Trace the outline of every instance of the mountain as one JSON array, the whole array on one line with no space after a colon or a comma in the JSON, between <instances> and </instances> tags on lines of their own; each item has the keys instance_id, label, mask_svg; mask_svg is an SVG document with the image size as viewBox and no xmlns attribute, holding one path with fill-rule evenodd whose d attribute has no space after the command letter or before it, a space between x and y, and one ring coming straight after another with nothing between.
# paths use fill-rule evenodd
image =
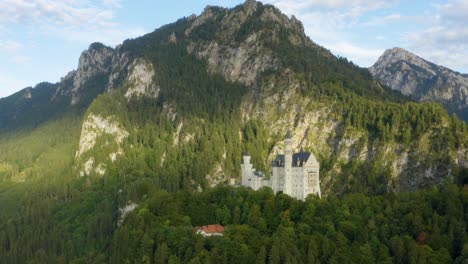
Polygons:
<instances>
[{"instance_id":1,"label":"mountain","mask_svg":"<svg viewBox=\"0 0 468 264\"><path fill-rule=\"evenodd\" d=\"M345 193L351 191L378 192L390 190L414 190L441 182L450 175L450 171L467 159L465 128L434 104L414 104L399 94L382 86L372 78L368 71L332 54L309 39L305 34L301 23L293 17L289 18L271 6L247 0L244 5L231 9L208 6L200 16L184 18L142 37L126 41L116 49L113 58L118 58L105 85L107 93L93 101L84 119L75 163L80 175L104 175L119 162L128 170L160 177L169 170L171 176L163 175L168 188L202 188L238 179L242 152L249 152L256 168L267 171L274 156L281 151L283 137L288 129L292 130L295 151L302 148L316 153L323 165L321 180L326 193ZM136 164L147 159L144 172ZM355 173L363 177L359 180L352 178ZM98 142L100 137L109 137L107 141Z\"/></svg>"},{"instance_id":2,"label":"mountain","mask_svg":"<svg viewBox=\"0 0 468 264\"><path fill-rule=\"evenodd\" d=\"M354 251L362 252L359 262L374 256L376 261L385 262L393 257L402 263L417 250L422 262L431 257L440 262L461 257L465 236L464 191L451 183L466 183L468 126L435 103L417 103L376 81L367 70L334 55L308 38L300 21L293 17L288 17L272 6L249 0L231 9L209 6L198 16L185 17L138 38L127 40L113 49L97 42L82 53L77 67L58 82L27 89L0 101L0 108L9 112L0 117L0 254L7 263L167 262L228 262L249 263L257 255L283 262L313 262L316 257L322 262L342 261ZM245 189L222 186L240 180L241 154L248 151L256 168L268 172L273 158L284 150L283 139L288 129L291 133L294 150L312 151L320 163L320 177L323 200L311 197L304 203L281 194L273 195L267 188L255 193ZM204 241L193 234L192 227L216 223L228 224L225 237ZM424 232L430 233L430 239L422 240L420 249L413 238ZM256 246L245 239L252 236L262 243Z\"/></svg>"},{"instance_id":3,"label":"mountain","mask_svg":"<svg viewBox=\"0 0 468 264\"><path fill-rule=\"evenodd\" d=\"M8 97L0 99L0 130L11 129L17 128L25 124L34 126L41 122L44 117L51 116L55 112L58 107L56 105L52 105L49 101L56 89L54 84L46 83L40 83L33 88L31 87L26 88Z\"/></svg>"},{"instance_id":4,"label":"mountain","mask_svg":"<svg viewBox=\"0 0 468 264\"><path fill-rule=\"evenodd\" d=\"M401 48L394 48L385 51L373 66L369 68L372 75L383 84L406 95L413 97L416 101L429 101L441 103L451 113L455 113L463 120L468 121L468 78L466 74L465 75L427 61L408 51Z\"/></svg>"},{"instance_id":5,"label":"mountain","mask_svg":"<svg viewBox=\"0 0 468 264\"><path fill-rule=\"evenodd\" d=\"M88 49L82 53L79 59L78 69L70 72L57 83L53 84L49 83L43 83L37 84L34 88L30 87L24 89L8 97L0 98L0 131L11 131L16 129L29 128L34 128L56 116L68 111L85 111L97 95L105 91L109 76L111 72L113 49L102 44L98 43L92 43Z\"/></svg>"},{"instance_id":6,"label":"mountain","mask_svg":"<svg viewBox=\"0 0 468 264\"><path fill-rule=\"evenodd\" d=\"M95 42L80 56L77 70L72 71L55 84L41 84L1 100L0 108L5 109L0 119L0 128L11 134L17 129L32 131L67 117L80 123L81 129L73 159L75 175L102 176L115 169L158 176L171 172L163 177L172 188L202 188L238 179L242 152L250 152L257 169L268 169L272 159L282 148L282 138L288 129L292 130L295 150L303 148L316 153L324 167L321 176L325 192L345 193L351 191L412 190L442 182L456 166L463 165L466 158L466 128L434 104L414 104L400 94L381 86L367 71L342 58L338 58L306 37L302 24L294 17L289 18L272 6L253 1L248 1L232 9L208 6L201 15L184 18L139 38L127 40L114 49ZM379 177L379 184L361 184L351 176L357 172L368 178ZM5 162L20 172L29 166ZM379 169L368 176L369 166Z\"/></svg>"}]
</instances>

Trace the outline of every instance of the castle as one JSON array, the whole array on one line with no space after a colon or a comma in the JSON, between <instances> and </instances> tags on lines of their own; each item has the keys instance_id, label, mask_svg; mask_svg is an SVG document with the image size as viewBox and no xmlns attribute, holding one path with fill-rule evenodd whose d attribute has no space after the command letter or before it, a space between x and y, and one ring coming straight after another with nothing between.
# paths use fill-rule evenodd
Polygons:
<instances>
[{"instance_id":1,"label":"castle","mask_svg":"<svg viewBox=\"0 0 468 264\"><path fill-rule=\"evenodd\" d=\"M276 193L280 191L293 197L300 200L304 200L310 194L314 194L321 197L319 181L319 171L320 165L312 153L305 152L293 153L292 146L292 140L289 131L284 141L285 147L284 155L278 155L272 163L271 179L266 179L264 172L256 171L250 161L250 155L243 155L242 174L242 185L257 190L265 186L270 187Z\"/></svg>"}]
</instances>

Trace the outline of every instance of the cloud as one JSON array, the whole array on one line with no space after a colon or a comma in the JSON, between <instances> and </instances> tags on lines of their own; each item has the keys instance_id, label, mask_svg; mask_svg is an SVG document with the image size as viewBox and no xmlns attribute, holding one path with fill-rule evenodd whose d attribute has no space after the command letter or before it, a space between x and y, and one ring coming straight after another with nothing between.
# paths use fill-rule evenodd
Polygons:
<instances>
[{"instance_id":1,"label":"cloud","mask_svg":"<svg viewBox=\"0 0 468 264\"><path fill-rule=\"evenodd\" d=\"M98 41L108 45L118 45L125 39L139 36L147 32L144 28L123 25L118 22L117 13L122 7L122 0L1 0L0 5L0 59L4 62L0 68L0 97L5 96L15 91L43 80L56 81L62 75L71 69L71 60L75 61L78 54L69 54L87 47L90 43ZM51 46L56 47L64 46L64 49L58 48L57 53L51 52L45 63L41 50L50 50ZM28 70L34 69L33 73L23 74Z\"/></svg>"},{"instance_id":2,"label":"cloud","mask_svg":"<svg viewBox=\"0 0 468 264\"><path fill-rule=\"evenodd\" d=\"M464 21L466 22L468 11L468 2L464 0L452 0L443 5L439 5L438 7L442 13L442 14L448 23L454 20L457 21Z\"/></svg>"},{"instance_id":3,"label":"cloud","mask_svg":"<svg viewBox=\"0 0 468 264\"><path fill-rule=\"evenodd\" d=\"M293 14L296 16L306 15L315 12L320 12L324 14L335 14L339 13L342 16L347 18L347 23L354 23L363 15L371 11L381 9L396 4L399 0L377 0L373 1L365 0L292 0L266 0L265 2L275 5L285 13L289 15Z\"/></svg>"},{"instance_id":4,"label":"cloud","mask_svg":"<svg viewBox=\"0 0 468 264\"><path fill-rule=\"evenodd\" d=\"M441 5L437 5L431 20L432 22L429 26L422 30L415 32L409 32L404 35L409 44L408 48L426 59L453 69L468 69L468 35L468 29L466 26L468 23L468 1L450 0L445 4Z\"/></svg>"},{"instance_id":5,"label":"cloud","mask_svg":"<svg viewBox=\"0 0 468 264\"><path fill-rule=\"evenodd\" d=\"M374 1L364 0L265 0L266 3L273 4L288 15L294 15L302 21L307 35L317 43L329 49L335 54L343 55L362 66L368 66L377 60L383 50L395 46L402 46L431 61L451 68L468 70L468 26L468 0L447 0L444 4L424 5L428 9L403 13L404 8L412 3L401 3L397 0L378 0ZM378 37L372 36L367 32L378 32ZM386 31L393 35L383 35ZM404 33L403 30L411 30ZM363 32L361 37L359 32Z\"/></svg>"},{"instance_id":6,"label":"cloud","mask_svg":"<svg viewBox=\"0 0 468 264\"><path fill-rule=\"evenodd\" d=\"M103 26L110 22L112 18L113 10L106 10L103 5L99 5L93 4L89 1L75 1L67 0L63 1L57 0L38 0L34 1L18 0L3 0L0 4L0 20L4 23L12 23L41 24L50 23L57 25L68 27L79 27L83 25L90 26Z\"/></svg>"},{"instance_id":7,"label":"cloud","mask_svg":"<svg viewBox=\"0 0 468 264\"><path fill-rule=\"evenodd\" d=\"M302 10L306 12L312 8L334 9L336 10L351 9L360 10L365 12L370 10L379 9L390 4L393 4L398 1L392 0L377 0L373 1L363 0L305 0L273 0L269 1L264 1L270 3L274 5L283 10L294 10L295 14Z\"/></svg>"},{"instance_id":8,"label":"cloud","mask_svg":"<svg viewBox=\"0 0 468 264\"><path fill-rule=\"evenodd\" d=\"M350 58L360 58L361 61L367 61L367 65L374 62L374 59L382 54L384 50L380 49L371 49L358 46L352 43L346 41L342 41L332 45L326 47L338 54Z\"/></svg>"},{"instance_id":9,"label":"cloud","mask_svg":"<svg viewBox=\"0 0 468 264\"><path fill-rule=\"evenodd\" d=\"M22 46L22 44L13 40L0 40L0 52L13 52L19 50Z\"/></svg>"},{"instance_id":10,"label":"cloud","mask_svg":"<svg viewBox=\"0 0 468 264\"><path fill-rule=\"evenodd\" d=\"M145 31L141 28L131 28L123 26L116 22L115 17L115 13L121 6L121 0L108 0L98 1L82 0L78 1L74 0L4 0L0 2L0 23L28 27L34 32L39 32L45 35L58 37L72 41L78 41L84 43L90 43L98 40L111 45L115 45L121 42L125 38L132 37Z\"/></svg>"},{"instance_id":11,"label":"cloud","mask_svg":"<svg viewBox=\"0 0 468 264\"><path fill-rule=\"evenodd\" d=\"M363 17L371 12L389 7L399 3L395 0L376 0L374 1L362 0L267 0L265 2L274 5L287 15L295 15L304 25L306 34L315 42L330 50L335 54L346 57L361 66L369 66L373 64L381 54L385 48L373 48L366 44L361 40L356 40L356 37L351 33L355 28L363 24ZM387 19L396 19L397 14L394 14Z\"/></svg>"}]
</instances>

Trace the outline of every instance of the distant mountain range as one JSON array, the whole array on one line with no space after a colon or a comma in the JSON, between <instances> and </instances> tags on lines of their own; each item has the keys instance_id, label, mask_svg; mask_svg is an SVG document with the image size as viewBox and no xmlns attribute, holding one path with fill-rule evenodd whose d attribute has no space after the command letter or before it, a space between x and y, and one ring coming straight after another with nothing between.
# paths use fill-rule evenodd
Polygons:
<instances>
[{"instance_id":1,"label":"distant mountain range","mask_svg":"<svg viewBox=\"0 0 468 264\"><path fill-rule=\"evenodd\" d=\"M423 59L412 53L402 48L394 48L385 51L373 66L369 68L371 74L383 84L406 95L409 95L419 101L432 101L440 103L451 113L455 113L462 119L468 122L468 74L462 74Z\"/></svg>"}]
</instances>

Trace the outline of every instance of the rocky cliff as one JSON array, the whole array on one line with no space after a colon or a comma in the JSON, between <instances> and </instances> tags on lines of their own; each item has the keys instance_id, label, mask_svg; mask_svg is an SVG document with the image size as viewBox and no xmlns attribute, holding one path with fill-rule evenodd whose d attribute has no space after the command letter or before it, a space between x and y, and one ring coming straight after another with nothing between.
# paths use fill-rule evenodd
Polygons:
<instances>
[{"instance_id":1,"label":"rocky cliff","mask_svg":"<svg viewBox=\"0 0 468 264\"><path fill-rule=\"evenodd\" d=\"M394 48L385 51L373 66L369 68L373 76L387 86L395 90L401 91L403 94L408 95L419 101L431 101L441 103L449 112L454 113L466 121L468 121L468 78L464 75L446 68L427 61L408 51L401 48Z\"/></svg>"}]
</instances>

